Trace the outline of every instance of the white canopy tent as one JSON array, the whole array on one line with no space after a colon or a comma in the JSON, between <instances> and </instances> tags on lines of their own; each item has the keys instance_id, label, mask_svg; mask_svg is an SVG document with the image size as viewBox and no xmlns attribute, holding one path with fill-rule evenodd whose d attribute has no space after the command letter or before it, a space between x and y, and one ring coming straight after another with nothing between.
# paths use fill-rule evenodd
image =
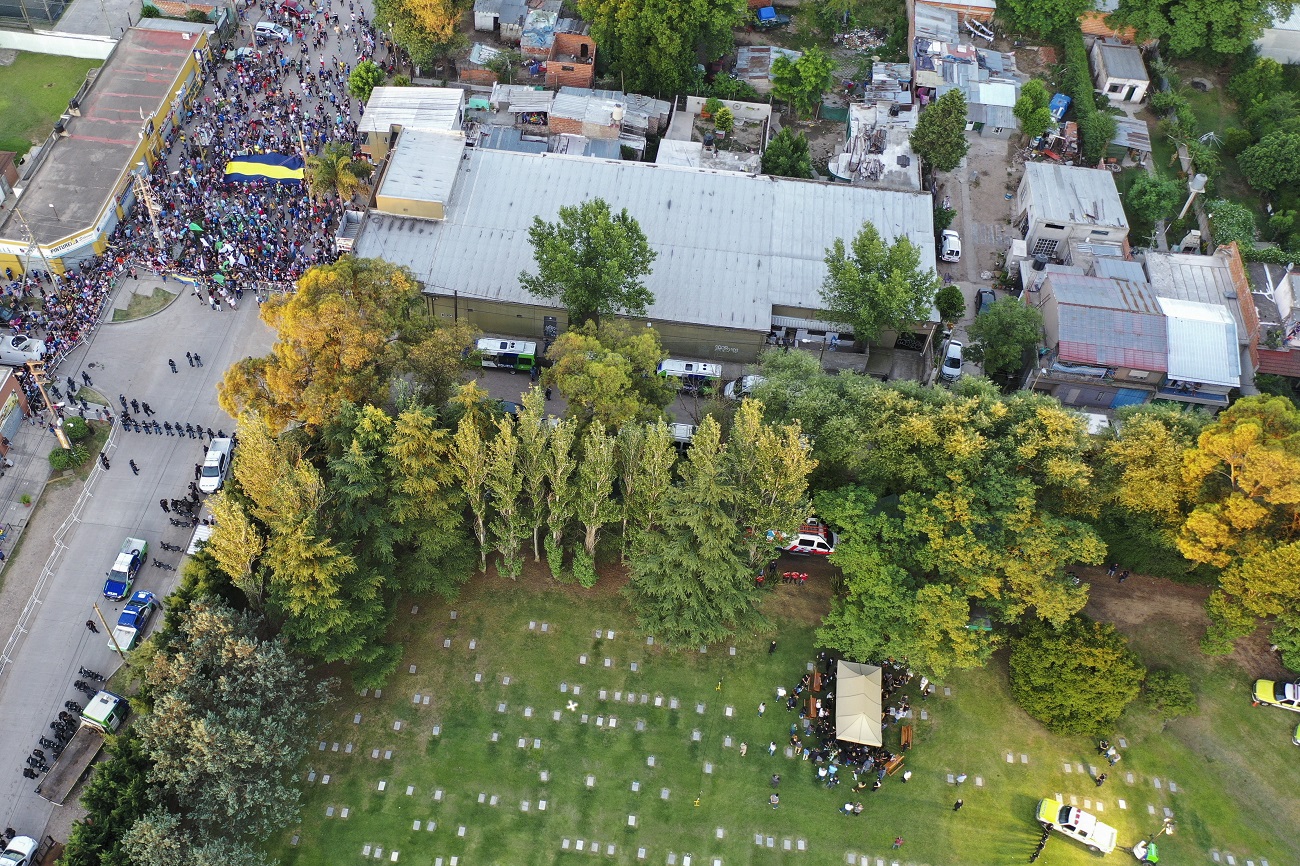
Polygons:
<instances>
[{"instance_id":1,"label":"white canopy tent","mask_svg":"<svg viewBox=\"0 0 1300 866\"><path fill-rule=\"evenodd\" d=\"M871 746L881 746L881 705L882 687L881 668L874 666L839 660L835 690L836 704L836 735L839 739Z\"/></svg>"}]
</instances>

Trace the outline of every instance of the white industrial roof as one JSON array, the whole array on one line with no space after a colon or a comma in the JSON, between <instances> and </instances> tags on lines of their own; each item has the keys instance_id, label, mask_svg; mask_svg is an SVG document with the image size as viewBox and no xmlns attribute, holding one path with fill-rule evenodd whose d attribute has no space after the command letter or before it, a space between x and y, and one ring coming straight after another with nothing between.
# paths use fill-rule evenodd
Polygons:
<instances>
[{"instance_id":1,"label":"white industrial roof","mask_svg":"<svg viewBox=\"0 0 1300 866\"><path fill-rule=\"evenodd\" d=\"M408 200L446 202L450 196L466 141L462 134L404 130L400 136L382 180L381 195Z\"/></svg>"},{"instance_id":2,"label":"white industrial roof","mask_svg":"<svg viewBox=\"0 0 1300 866\"><path fill-rule=\"evenodd\" d=\"M357 125L360 132L387 132L395 125L407 130L458 130L465 97L465 90L452 88L414 87L375 87L367 103L365 113Z\"/></svg>"},{"instance_id":3,"label":"white industrial roof","mask_svg":"<svg viewBox=\"0 0 1300 866\"><path fill-rule=\"evenodd\" d=\"M1241 384L1241 366L1237 340L1237 330L1235 320L1222 305L1159 297L1158 302L1166 317L1168 352L1168 374L1170 379L1235 387Z\"/></svg>"},{"instance_id":4,"label":"white industrial roof","mask_svg":"<svg viewBox=\"0 0 1300 866\"><path fill-rule=\"evenodd\" d=\"M867 221L873 223L887 242L904 235L919 247L922 268L935 268L932 213L929 197L915 193L659 165L546 154L471 149L459 164L459 176L443 222L375 215L365 222L356 245L357 255L379 257L411 268L429 292L523 304L547 304L520 288L518 274L535 268L527 232L535 216L554 221L560 207L601 197L616 211L625 208L637 219L658 256L645 283L655 296L649 318L765 332L771 328L773 305L819 309L825 250L838 237L850 241Z\"/></svg>"},{"instance_id":5,"label":"white industrial roof","mask_svg":"<svg viewBox=\"0 0 1300 866\"><path fill-rule=\"evenodd\" d=\"M1026 162L1025 177L1031 193L1031 207L1036 218L1059 223L1085 225L1091 224L1100 227L1129 227L1112 173L1104 170L1074 166L1065 166L1048 162Z\"/></svg>"}]
</instances>

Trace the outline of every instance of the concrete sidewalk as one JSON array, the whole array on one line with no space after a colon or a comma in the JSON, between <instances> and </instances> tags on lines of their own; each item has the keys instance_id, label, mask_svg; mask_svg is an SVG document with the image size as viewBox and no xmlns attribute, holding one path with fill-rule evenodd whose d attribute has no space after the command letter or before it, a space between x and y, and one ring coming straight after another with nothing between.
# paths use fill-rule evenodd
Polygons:
<instances>
[{"instance_id":1,"label":"concrete sidewalk","mask_svg":"<svg viewBox=\"0 0 1300 866\"><path fill-rule=\"evenodd\" d=\"M34 426L26 422L11 441L8 457L14 463L13 467L4 469L0 482L0 503L5 531L4 537L0 541L0 549L7 557L17 543L51 474L48 455L58 442L45 426ZM29 496L32 504L24 505L21 498L25 495Z\"/></svg>"}]
</instances>

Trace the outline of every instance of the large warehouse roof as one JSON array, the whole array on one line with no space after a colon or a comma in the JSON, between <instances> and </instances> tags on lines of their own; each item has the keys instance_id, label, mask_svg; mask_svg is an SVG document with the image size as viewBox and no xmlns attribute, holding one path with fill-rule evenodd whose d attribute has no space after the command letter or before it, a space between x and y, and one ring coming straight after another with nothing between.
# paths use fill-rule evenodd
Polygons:
<instances>
[{"instance_id":1,"label":"large warehouse roof","mask_svg":"<svg viewBox=\"0 0 1300 866\"><path fill-rule=\"evenodd\" d=\"M931 203L923 194L726 172L560 155L471 149L461 162L444 221L431 221L371 213L355 246L358 255L379 257L409 267L432 293L524 304L546 304L520 288L518 274L535 269L527 231L534 217L555 221L560 207L600 197L616 211L625 208L640 224L658 257L646 282L655 297L649 318L756 331L770 330L773 304L816 309L825 272L824 251L837 238L851 240L865 222L874 224L887 242L904 235L920 248L922 268L935 267Z\"/></svg>"}]
</instances>

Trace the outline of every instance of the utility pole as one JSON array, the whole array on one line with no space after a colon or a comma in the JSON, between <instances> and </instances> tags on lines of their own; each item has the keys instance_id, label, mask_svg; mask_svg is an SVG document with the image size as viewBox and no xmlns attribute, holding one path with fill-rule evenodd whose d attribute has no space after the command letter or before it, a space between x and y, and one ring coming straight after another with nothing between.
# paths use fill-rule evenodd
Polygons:
<instances>
[{"instance_id":1,"label":"utility pole","mask_svg":"<svg viewBox=\"0 0 1300 866\"><path fill-rule=\"evenodd\" d=\"M110 626L104 617L97 603L92 606L98 618L103 625L106 633L108 634L114 650L123 658L125 658L125 652L117 641Z\"/></svg>"},{"instance_id":2,"label":"utility pole","mask_svg":"<svg viewBox=\"0 0 1300 866\"><path fill-rule=\"evenodd\" d=\"M45 407L49 409L54 416L53 431L62 448L70 449L71 445L62 426L62 420L51 401L45 388L48 378L46 373L44 361L27 361L25 366L31 375L40 392Z\"/></svg>"},{"instance_id":3,"label":"utility pole","mask_svg":"<svg viewBox=\"0 0 1300 866\"><path fill-rule=\"evenodd\" d=\"M161 211L161 207L151 186L146 179L144 171L145 164L143 160L138 166L141 170L133 174L133 190L137 201L142 202L148 213L154 237L160 253L165 255L165 251L163 238L158 221Z\"/></svg>"},{"instance_id":4,"label":"utility pole","mask_svg":"<svg viewBox=\"0 0 1300 866\"><path fill-rule=\"evenodd\" d=\"M30 272L30 258L32 250L35 249L45 266L46 272L50 274L52 279L57 279L58 275L54 271L34 235L22 212L15 206L13 210L21 225L23 239L29 243L25 253L27 264L26 270Z\"/></svg>"}]
</instances>

